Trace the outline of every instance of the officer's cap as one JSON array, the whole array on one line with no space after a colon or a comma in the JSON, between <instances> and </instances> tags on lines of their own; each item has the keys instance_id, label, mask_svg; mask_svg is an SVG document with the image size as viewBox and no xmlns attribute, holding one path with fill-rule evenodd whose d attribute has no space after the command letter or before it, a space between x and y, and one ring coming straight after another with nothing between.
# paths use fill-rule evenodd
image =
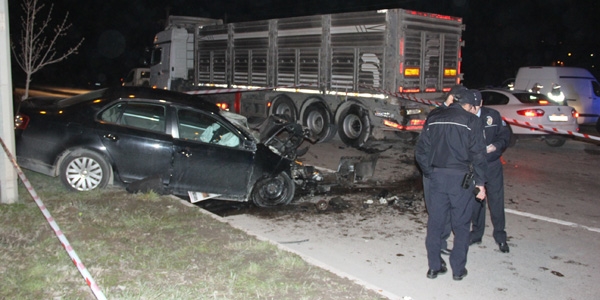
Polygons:
<instances>
[{"instance_id":1,"label":"officer's cap","mask_svg":"<svg viewBox=\"0 0 600 300\"><path fill-rule=\"evenodd\" d=\"M458 97L460 103L468 103L474 106L478 106L481 105L482 96L481 95L480 91L476 90L469 89L465 89L465 90L460 91Z\"/></svg>"},{"instance_id":2,"label":"officer's cap","mask_svg":"<svg viewBox=\"0 0 600 300\"><path fill-rule=\"evenodd\" d=\"M460 92L468 89L465 86L461 85L454 85L450 90L448 93L448 97L450 95L452 95L457 101L460 96Z\"/></svg>"}]
</instances>

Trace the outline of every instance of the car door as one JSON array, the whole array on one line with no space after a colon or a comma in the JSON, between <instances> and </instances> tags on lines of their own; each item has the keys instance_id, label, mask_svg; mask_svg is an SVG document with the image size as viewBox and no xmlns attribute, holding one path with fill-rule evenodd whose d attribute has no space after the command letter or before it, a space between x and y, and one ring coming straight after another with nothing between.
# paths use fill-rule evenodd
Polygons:
<instances>
[{"instance_id":1,"label":"car door","mask_svg":"<svg viewBox=\"0 0 600 300\"><path fill-rule=\"evenodd\" d=\"M113 163L116 174L125 182L130 182L152 176L158 175L162 177L165 184L170 179L171 165L173 154L173 139L171 135L166 133L166 127L167 105L139 101L121 101L110 107L99 114L99 121L96 127L96 131Z\"/></svg>"},{"instance_id":2,"label":"car door","mask_svg":"<svg viewBox=\"0 0 600 300\"><path fill-rule=\"evenodd\" d=\"M177 109L177 116L178 123L177 131L174 135L174 146L173 175L170 186L176 194L186 195L192 192L218 194L217 198L242 201L246 200L250 185L250 180L254 164L254 152L243 147L243 137L226 121L212 114L190 109Z\"/></svg>"}]
</instances>

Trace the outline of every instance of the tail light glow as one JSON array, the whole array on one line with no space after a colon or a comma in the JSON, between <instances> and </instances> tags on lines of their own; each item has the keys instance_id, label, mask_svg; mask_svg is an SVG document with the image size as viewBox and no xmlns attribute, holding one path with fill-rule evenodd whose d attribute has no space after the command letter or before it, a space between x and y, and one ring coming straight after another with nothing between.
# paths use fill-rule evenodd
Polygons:
<instances>
[{"instance_id":1,"label":"tail light glow","mask_svg":"<svg viewBox=\"0 0 600 300\"><path fill-rule=\"evenodd\" d=\"M27 116L22 114L19 114L15 116L14 125L15 129L19 129L23 130L26 129L30 120L31 119Z\"/></svg>"},{"instance_id":2,"label":"tail light glow","mask_svg":"<svg viewBox=\"0 0 600 300\"><path fill-rule=\"evenodd\" d=\"M546 113L541 109L523 109L525 110L521 110L517 111L517 114L522 116L531 117L541 117Z\"/></svg>"},{"instance_id":3,"label":"tail light glow","mask_svg":"<svg viewBox=\"0 0 600 300\"><path fill-rule=\"evenodd\" d=\"M229 111L229 105L226 103L216 103L217 106L221 109L227 111Z\"/></svg>"}]
</instances>

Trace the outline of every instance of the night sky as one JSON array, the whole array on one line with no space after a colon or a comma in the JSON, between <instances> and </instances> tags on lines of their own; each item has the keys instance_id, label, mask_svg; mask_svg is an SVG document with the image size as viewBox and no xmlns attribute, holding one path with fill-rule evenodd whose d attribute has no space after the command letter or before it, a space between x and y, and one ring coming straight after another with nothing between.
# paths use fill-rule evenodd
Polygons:
<instances>
[{"instance_id":1,"label":"night sky","mask_svg":"<svg viewBox=\"0 0 600 300\"><path fill-rule=\"evenodd\" d=\"M237 0L229 1L181 0L167 1L145 0L56 0L52 1L40 0L46 4L45 13L54 2L53 21L58 23L69 11L69 20L73 25L68 35L60 41L62 46L73 46L84 36L85 40L78 54L70 57L65 61L46 67L34 75L32 84L51 84L76 87L87 87L97 82L107 85L116 85L129 69L142 66L146 54L143 49L150 47L155 34L164 28L164 22L169 14L204 17L222 19L226 22L235 22L285 17L390 8L403 8L462 17L465 25L462 71L465 75L464 82L467 87L474 88L499 84L506 79L513 77L520 66L533 65L549 65L557 61L563 61L565 66L585 67L600 78L600 40L596 35L600 30L600 0L464 0L442 1L330 0L277 1L273 0ZM22 0L8 0L11 38L16 42L21 30ZM24 74L13 60L13 85L23 85Z\"/></svg>"}]
</instances>

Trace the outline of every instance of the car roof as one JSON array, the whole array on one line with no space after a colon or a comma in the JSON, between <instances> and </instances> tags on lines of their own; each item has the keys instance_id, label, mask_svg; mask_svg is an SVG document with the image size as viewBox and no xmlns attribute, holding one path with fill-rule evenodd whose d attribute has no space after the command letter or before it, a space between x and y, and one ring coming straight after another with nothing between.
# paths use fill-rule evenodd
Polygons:
<instances>
[{"instance_id":1,"label":"car roof","mask_svg":"<svg viewBox=\"0 0 600 300\"><path fill-rule=\"evenodd\" d=\"M57 106L64 107L69 106L84 102L92 101L97 99L108 98L114 99L121 98L142 98L162 100L168 102L201 109L212 112L218 112L219 108L214 104L207 101L200 97L179 92L135 86L119 86L115 87L111 87L98 90L68 98L59 101Z\"/></svg>"}]
</instances>

